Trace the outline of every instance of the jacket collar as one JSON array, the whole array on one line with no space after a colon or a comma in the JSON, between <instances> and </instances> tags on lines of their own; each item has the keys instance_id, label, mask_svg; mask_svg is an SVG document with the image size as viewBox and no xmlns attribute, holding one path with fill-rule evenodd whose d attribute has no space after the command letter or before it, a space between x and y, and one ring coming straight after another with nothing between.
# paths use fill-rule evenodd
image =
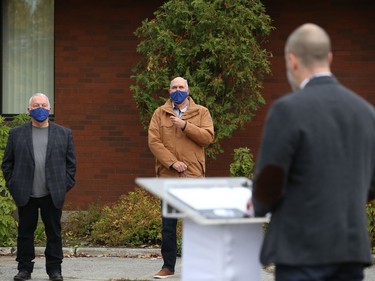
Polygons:
<instances>
[{"instance_id":1,"label":"jacket collar","mask_svg":"<svg viewBox=\"0 0 375 281\"><path fill-rule=\"evenodd\" d=\"M321 77L325 77L330 76L328 77L332 76L332 73L330 72L319 72L321 73L316 73L316 74L308 78L304 79L300 85L300 89L303 89L306 85L307 83L316 78Z\"/></svg>"},{"instance_id":2,"label":"jacket collar","mask_svg":"<svg viewBox=\"0 0 375 281\"><path fill-rule=\"evenodd\" d=\"M184 118L187 118L193 116L197 114L199 110L199 107L190 96L186 97L189 99L189 106L187 110L183 115ZM171 100L169 99L168 99L165 104L161 106L161 109L166 112L170 114L175 115L174 111L173 110L173 104Z\"/></svg>"},{"instance_id":3,"label":"jacket collar","mask_svg":"<svg viewBox=\"0 0 375 281\"><path fill-rule=\"evenodd\" d=\"M335 76L331 75L329 76L324 76L312 77L307 83L305 87L307 87L319 84L326 83L336 83L338 82Z\"/></svg>"}]
</instances>

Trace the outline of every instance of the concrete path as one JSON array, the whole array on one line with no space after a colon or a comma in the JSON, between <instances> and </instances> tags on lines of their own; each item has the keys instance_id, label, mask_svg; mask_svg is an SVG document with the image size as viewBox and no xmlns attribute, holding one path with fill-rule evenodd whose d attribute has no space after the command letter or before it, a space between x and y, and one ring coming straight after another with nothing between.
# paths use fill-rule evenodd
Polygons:
<instances>
[{"instance_id":1,"label":"concrete path","mask_svg":"<svg viewBox=\"0 0 375 281\"><path fill-rule=\"evenodd\" d=\"M88 248L86 249L64 249L65 256L62 267L65 281L112 281L121 279L138 280L154 280L152 275L160 269L162 262L159 249L125 249L103 248ZM17 273L17 265L14 255L9 254L9 250L0 249L0 254L8 253L0 257L0 281L13 280L13 276ZM42 255L43 249L37 249L38 256L35 260L34 271L32 275L32 281L47 281L49 276L45 273L44 258ZM181 259L177 259L176 276L166 279L172 281L181 281ZM375 264L372 267L366 270L366 277L365 281L375 281ZM272 270L262 270L262 281L274 281ZM251 281L251 277L250 279L243 281Z\"/></svg>"}]
</instances>

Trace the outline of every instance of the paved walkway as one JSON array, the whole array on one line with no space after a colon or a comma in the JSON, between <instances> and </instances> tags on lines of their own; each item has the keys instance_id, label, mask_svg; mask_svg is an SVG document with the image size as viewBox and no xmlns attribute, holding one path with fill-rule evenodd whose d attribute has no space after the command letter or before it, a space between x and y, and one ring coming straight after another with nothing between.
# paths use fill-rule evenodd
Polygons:
<instances>
[{"instance_id":1,"label":"paved walkway","mask_svg":"<svg viewBox=\"0 0 375 281\"><path fill-rule=\"evenodd\" d=\"M63 274L65 281L112 281L121 279L138 280L156 280L151 277L160 269L162 262L159 249L145 249L99 248L88 248L84 249L64 249ZM0 248L0 254L8 254L0 256L0 281L13 280L13 276L17 273L17 265L14 255L10 254L10 249L6 248ZM43 252L44 248L37 248L37 252L38 256L35 260L34 271L32 275L32 281L47 281L48 277L45 271ZM181 259L177 259L176 274L173 278L168 278L169 281L181 281ZM375 281L375 265L366 270L366 277L365 281ZM274 281L272 270L262 270L262 281ZM249 279L243 281L251 281L251 277Z\"/></svg>"}]
</instances>

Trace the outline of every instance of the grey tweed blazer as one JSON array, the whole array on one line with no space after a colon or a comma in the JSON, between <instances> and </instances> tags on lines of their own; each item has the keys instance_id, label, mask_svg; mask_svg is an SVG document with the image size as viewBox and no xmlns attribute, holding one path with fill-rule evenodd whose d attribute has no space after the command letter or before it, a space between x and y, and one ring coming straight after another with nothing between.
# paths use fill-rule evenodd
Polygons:
<instances>
[{"instance_id":1,"label":"grey tweed blazer","mask_svg":"<svg viewBox=\"0 0 375 281\"><path fill-rule=\"evenodd\" d=\"M10 130L9 136L1 166L7 186L14 199L17 206L23 206L27 204L32 190L34 171L34 157L32 141L32 124L30 122L19 126ZM75 183L76 161L72 134L71 130L50 121L49 126L45 168L46 172L46 183L55 207L61 209L64 203L66 192L72 188Z\"/></svg>"}]
</instances>

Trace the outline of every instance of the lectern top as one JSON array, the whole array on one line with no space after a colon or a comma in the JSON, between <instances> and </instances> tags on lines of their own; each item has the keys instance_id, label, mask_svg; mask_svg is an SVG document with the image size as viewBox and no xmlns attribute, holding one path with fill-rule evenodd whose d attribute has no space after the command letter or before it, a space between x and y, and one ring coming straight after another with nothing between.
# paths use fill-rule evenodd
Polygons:
<instances>
[{"instance_id":1,"label":"lectern top","mask_svg":"<svg viewBox=\"0 0 375 281\"><path fill-rule=\"evenodd\" d=\"M246 204L251 195L251 181L243 177L220 177L217 178L137 178L136 183L158 197L162 199L165 205L163 210L167 210L167 204L174 208L179 212L167 213L163 213L164 216L171 217L187 217L200 224L228 224L251 223L262 223L268 220L265 218L254 218L248 217L246 209Z\"/></svg>"}]
</instances>

